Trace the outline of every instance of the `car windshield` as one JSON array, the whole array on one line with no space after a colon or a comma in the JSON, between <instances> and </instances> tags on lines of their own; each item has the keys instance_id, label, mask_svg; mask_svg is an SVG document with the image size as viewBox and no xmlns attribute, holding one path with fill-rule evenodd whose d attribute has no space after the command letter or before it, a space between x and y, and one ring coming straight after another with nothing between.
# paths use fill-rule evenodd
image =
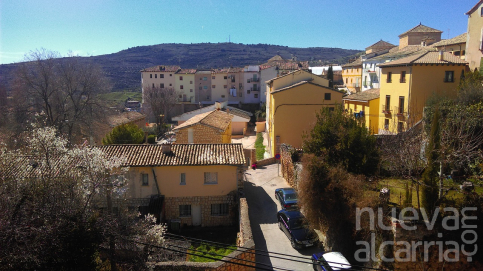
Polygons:
<instances>
[{"instance_id":1,"label":"car windshield","mask_svg":"<svg viewBox=\"0 0 483 271\"><path fill-rule=\"evenodd\" d=\"M292 230L296 229L300 229L306 227L307 227L307 223L305 219L303 218L296 218L298 219L294 219L290 220L290 227Z\"/></svg>"},{"instance_id":2,"label":"car windshield","mask_svg":"<svg viewBox=\"0 0 483 271\"><path fill-rule=\"evenodd\" d=\"M294 193L288 193L290 194L285 194L285 200L295 200L297 199L297 195Z\"/></svg>"}]
</instances>

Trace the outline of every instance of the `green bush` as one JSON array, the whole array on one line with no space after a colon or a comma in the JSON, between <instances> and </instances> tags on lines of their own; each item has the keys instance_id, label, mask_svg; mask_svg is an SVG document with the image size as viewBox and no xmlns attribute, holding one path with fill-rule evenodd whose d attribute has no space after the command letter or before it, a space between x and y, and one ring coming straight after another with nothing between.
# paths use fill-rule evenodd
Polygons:
<instances>
[{"instance_id":1,"label":"green bush","mask_svg":"<svg viewBox=\"0 0 483 271\"><path fill-rule=\"evenodd\" d=\"M156 136L154 135L149 135L147 139L148 143L151 144L155 144L156 142Z\"/></svg>"},{"instance_id":2,"label":"green bush","mask_svg":"<svg viewBox=\"0 0 483 271\"><path fill-rule=\"evenodd\" d=\"M128 123L130 124L125 124L117 126L108 134L102 140L103 145L120 144L139 144L143 143L144 139L144 134L143 130L138 127L137 125Z\"/></svg>"},{"instance_id":3,"label":"green bush","mask_svg":"<svg viewBox=\"0 0 483 271\"><path fill-rule=\"evenodd\" d=\"M257 136L255 143L256 153L256 159L258 160L262 160L264 157L265 150L265 146L263 144L263 135L262 133L258 133Z\"/></svg>"}]
</instances>

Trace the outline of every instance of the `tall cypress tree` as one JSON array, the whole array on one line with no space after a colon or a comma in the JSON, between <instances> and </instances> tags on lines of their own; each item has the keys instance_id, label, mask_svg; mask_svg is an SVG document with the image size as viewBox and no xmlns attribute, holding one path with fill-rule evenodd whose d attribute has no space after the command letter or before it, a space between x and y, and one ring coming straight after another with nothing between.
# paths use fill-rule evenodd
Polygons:
<instances>
[{"instance_id":1,"label":"tall cypress tree","mask_svg":"<svg viewBox=\"0 0 483 271\"><path fill-rule=\"evenodd\" d=\"M333 79L334 77L333 70L332 66L329 66L327 73L327 78L329 81L329 87L332 88L333 86Z\"/></svg>"},{"instance_id":2,"label":"tall cypress tree","mask_svg":"<svg viewBox=\"0 0 483 271\"><path fill-rule=\"evenodd\" d=\"M431 130L428 144L426 150L427 166L422 176L423 187L422 192L422 206L425 208L426 212L432 214L438 200L438 183L439 155L439 151L441 142L440 133L440 119L441 117L439 108L436 108L433 117L431 124Z\"/></svg>"}]
</instances>

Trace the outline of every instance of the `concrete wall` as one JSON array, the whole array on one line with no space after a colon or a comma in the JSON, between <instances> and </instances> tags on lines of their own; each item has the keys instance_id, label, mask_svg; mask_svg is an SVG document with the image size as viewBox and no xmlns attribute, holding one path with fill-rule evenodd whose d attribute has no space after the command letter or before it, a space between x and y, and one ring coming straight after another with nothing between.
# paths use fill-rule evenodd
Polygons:
<instances>
[{"instance_id":1,"label":"concrete wall","mask_svg":"<svg viewBox=\"0 0 483 271\"><path fill-rule=\"evenodd\" d=\"M467 38L466 45L466 60L469 64L469 68L473 71L476 67L480 70L481 61L483 54L480 48L480 44L482 41L483 21L483 17L481 17L480 12L483 4L480 4L474 12L468 16Z\"/></svg>"},{"instance_id":2,"label":"concrete wall","mask_svg":"<svg viewBox=\"0 0 483 271\"><path fill-rule=\"evenodd\" d=\"M399 42L399 48L401 49L409 45L421 45L421 43L424 39L431 38L429 39L434 39L434 42L437 42L441 40L441 33L435 32L411 32L413 33L409 33L404 36L400 37Z\"/></svg>"},{"instance_id":3,"label":"concrete wall","mask_svg":"<svg viewBox=\"0 0 483 271\"><path fill-rule=\"evenodd\" d=\"M181 99L177 100L180 102L187 102L194 103L196 102L195 97L196 93L195 86L194 81L195 83L195 75L193 74L184 74L178 73L174 75L175 77L175 90L177 91L178 95L181 95Z\"/></svg>"}]
</instances>

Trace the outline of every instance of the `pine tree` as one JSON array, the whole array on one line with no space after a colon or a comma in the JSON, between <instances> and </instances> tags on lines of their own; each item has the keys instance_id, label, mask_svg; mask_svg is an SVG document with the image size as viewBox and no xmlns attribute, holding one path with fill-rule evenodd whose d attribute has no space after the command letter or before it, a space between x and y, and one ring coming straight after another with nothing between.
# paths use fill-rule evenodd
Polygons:
<instances>
[{"instance_id":1,"label":"pine tree","mask_svg":"<svg viewBox=\"0 0 483 271\"><path fill-rule=\"evenodd\" d=\"M422 181L424 185L422 191L422 205L428 213L432 214L437 203L438 199L438 181L439 159L439 152L441 140L440 135L440 120L441 116L440 113L439 108L436 108L433 117L431 124L431 130L430 134L429 141L426 151L427 162L427 166L422 176Z\"/></svg>"}]
</instances>

